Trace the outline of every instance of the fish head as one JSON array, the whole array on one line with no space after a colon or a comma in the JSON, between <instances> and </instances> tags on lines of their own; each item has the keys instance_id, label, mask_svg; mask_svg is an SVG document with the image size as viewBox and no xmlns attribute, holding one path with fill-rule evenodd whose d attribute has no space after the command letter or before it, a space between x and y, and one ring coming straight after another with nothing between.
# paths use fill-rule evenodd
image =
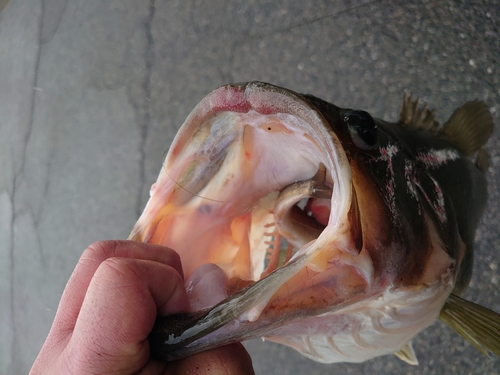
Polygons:
<instances>
[{"instance_id":1,"label":"fish head","mask_svg":"<svg viewBox=\"0 0 500 375\"><path fill-rule=\"evenodd\" d=\"M251 82L220 87L206 96L189 115L170 147L157 181L151 188L149 201L129 239L168 246L180 254L192 310L197 318L181 332L165 334L161 356L174 359L216 346L260 336L264 336L293 347L309 357L323 362L358 361L399 350L419 329L433 322L453 284L453 258L437 249L438 264L429 272L425 266L431 254L417 265L402 246L400 233L393 230L395 214L400 227L418 213L416 209L408 213L386 187L391 185L392 153L389 135L379 132L381 123L366 112L340 108L309 95L303 95L265 83ZM406 298L413 298L415 306L403 320L412 324L382 322L384 317L401 314ZM386 345L381 345L378 335L359 338L360 332L369 332L372 326L378 326L377 334L386 337ZM428 248L440 248L439 241L429 237ZM352 354L349 349L356 350L364 346L363 354ZM340 342L350 342L342 346L332 338L339 337ZM397 326L396 336L390 329Z\"/></svg>"}]
</instances>

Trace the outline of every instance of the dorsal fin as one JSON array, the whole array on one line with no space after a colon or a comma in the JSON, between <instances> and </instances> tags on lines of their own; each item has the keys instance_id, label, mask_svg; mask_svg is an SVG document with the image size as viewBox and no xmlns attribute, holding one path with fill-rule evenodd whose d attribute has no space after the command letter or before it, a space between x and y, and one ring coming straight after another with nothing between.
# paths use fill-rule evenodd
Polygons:
<instances>
[{"instance_id":1,"label":"dorsal fin","mask_svg":"<svg viewBox=\"0 0 500 375\"><path fill-rule=\"evenodd\" d=\"M456 146L460 150L464 153L469 156L478 151L487 141L493 131L493 119L485 103L478 100L468 102L457 109L450 118L444 125L441 132L447 136Z\"/></svg>"},{"instance_id":2,"label":"dorsal fin","mask_svg":"<svg viewBox=\"0 0 500 375\"><path fill-rule=\"evenodd\" d=\"M476 165L482 172L486 172L488 170L489 166L489 157L484 147L481 147L478 152L476 160Z\"/></svg>"},{"instance_id":3,"label":"dorsal fin","mask_svg":"<svg viewBox=\"0 0 500 375\"><path fill-rule=\"evenodd\" d=\"M438 132L440 123L435 119L433 110L428 109L426 103L423 103L423 106L420 106L420 99L418 98L412 101L412 95L404 92L403 102L400 114L400 124L404 126L409 126L415 128L423 129Z\"/></svg>"},{"instance_id":4,"label":"dorsal fin","mask_svg":"<svg viewBox=\"0 0 500 375\"><path fill-rule=\"evenodd\" d=\"M478 100L468 102L454 111L451 117L441 128L439 122L435 119L433 110L428 109L424 102L422 106L419 98L413 100L412 95L405 91L399 121L401 125L440 133L446 136L460 151L469 156L475 153L482 148L489 138L493 131L493 119L485 103ZM487 165L487 155L483 150L478 160L478 165L481 170Z\"/></svg>"}]
</instances>

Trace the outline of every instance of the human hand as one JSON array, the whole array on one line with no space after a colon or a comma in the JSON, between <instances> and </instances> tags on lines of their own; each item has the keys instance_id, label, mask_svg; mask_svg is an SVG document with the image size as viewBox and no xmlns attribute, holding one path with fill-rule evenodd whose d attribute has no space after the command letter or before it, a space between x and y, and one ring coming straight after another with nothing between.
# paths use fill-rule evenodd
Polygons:
<instances>
[{"instance_id":1,"label":"human hand","mask_svg":"<svg viewBox=\"0 0 500 375\"><path fill-rule=\"evenodd\" d=\"M156 374L171 375L184 373L197 374L254 374L251 359L241 344L235 344L201 353L185 359L166 363L150 360L148 336L154 324L157 314L170 315L189 311L189 303L184 286L182 268L179 256L173 250L157 245L126 241L102 241L89 246L82 255L64 290L51 330L31 370L30 375L55 374Z\"/></svg>"}]
</instances>

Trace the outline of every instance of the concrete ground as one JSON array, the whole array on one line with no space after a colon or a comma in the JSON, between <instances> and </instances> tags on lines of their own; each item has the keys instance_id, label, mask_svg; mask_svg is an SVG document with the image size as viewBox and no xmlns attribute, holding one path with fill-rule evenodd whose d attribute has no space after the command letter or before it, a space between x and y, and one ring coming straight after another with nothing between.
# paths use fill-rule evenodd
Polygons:
<instances>
[{"instance_id":1,"label":"concrete ground","mask_svg":"<svg viewBox=\"0 0 500 375\"><path fill-rule=\"evenodd\" d=\"M163 155L179 126L197 102L213 89L228 82L262 80L324 98L341 106L365 109L377 117L397 120L403 89L408 89L435 107L438 119L445 120L459 104L476 98L486 101L498 125L488 145L492 165L489 171L489 204L477 236L476 259L471 287L465 296L500 312L500 37L500 4L498 0L460 1L400 0L378 1L356 0L280 1L262 0L212 1L190 0L11 0L0 15L0 343L0 375L26 374L45 339L64 286L83 249L98 239L126 238L148 198L148 190L159 172ZM417 336L414 346L421 364L412 368L391 355L359 364L319 364L305 358L291 349L258 340L247 343L257 374L500 374L500 357L485 357L439 321Z\"/></svg>"}]
</instances>

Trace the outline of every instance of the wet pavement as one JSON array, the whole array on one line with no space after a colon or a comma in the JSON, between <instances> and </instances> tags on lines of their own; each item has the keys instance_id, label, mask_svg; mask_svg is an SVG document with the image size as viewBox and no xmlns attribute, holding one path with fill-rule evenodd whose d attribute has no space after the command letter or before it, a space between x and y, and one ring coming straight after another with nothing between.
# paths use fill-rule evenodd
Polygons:
<instances>
[{"instance_id":1,"label":"wet pavement","mask_svg":"<svg viewBox=\"0 0 500 375\"><path fill-rule=\"evenodd\" d=\"M490 155L489 204L477 235L475 272L466 297L500 312L500 34L500 1L447 1L276 1L44 0L12 0L0 15L0 343L0 375L27 374L50 328L62 290L82 251L91 243L101 239L126 238L147 200L149 188L160 170L162 158L176 132L193 107L212 89L229 82L261 80L320 97L340 106L363 109L382 119L396 120L405 88L435 107L437 118L444 122L456 107L475 97L485 101L493 114L497 127L487 147ZM414 346L421 365L412 367L389 355L360 364L318 364L283 346L256 340L247 343L257 374L490 374L500 374L500 357L486 357L438 321L415 338Z\"/></svg>"}]
</instances>

